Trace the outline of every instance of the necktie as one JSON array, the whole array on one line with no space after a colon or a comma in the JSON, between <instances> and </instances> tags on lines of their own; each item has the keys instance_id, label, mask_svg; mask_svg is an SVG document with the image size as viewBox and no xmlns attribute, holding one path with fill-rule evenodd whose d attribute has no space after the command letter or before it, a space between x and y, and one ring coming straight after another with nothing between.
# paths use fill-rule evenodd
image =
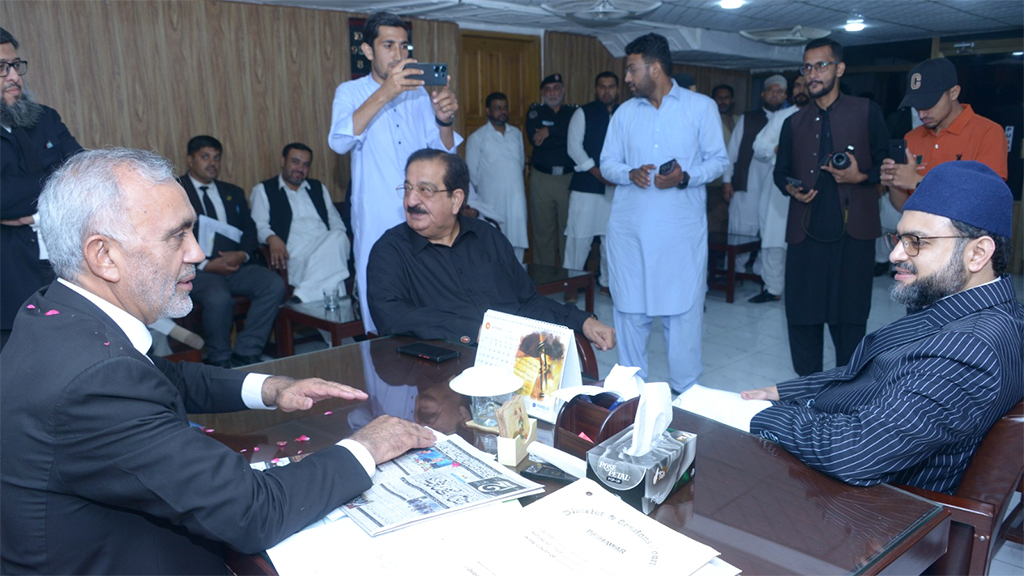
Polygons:
<instances>
[{"instance_id":1,"label":"necktie","mask_svg":"<svg viewBox=\"0 0 1024 576\"><path fill-rule=\"evenodd\" d=\"M214 219L218 219L218 214L215 206L208 192L209 186L200 186L200 190L202 191L205 210L205 214L209 217Z\"/></svg>"}]
</instances>

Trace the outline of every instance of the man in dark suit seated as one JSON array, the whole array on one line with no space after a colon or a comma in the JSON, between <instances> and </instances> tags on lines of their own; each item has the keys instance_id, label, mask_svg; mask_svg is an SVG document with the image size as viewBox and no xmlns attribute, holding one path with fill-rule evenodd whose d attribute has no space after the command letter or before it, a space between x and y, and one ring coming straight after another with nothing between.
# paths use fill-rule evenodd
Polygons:
<instances>
[{"instance_id":1,"label":"man in dark suit seated","mask_svg":"<svg viewBox=\"0 0 1024 576\"><path fill-rule=\"evenodd\" d=\"M222 144L211 136L196 136L189 141L187 150L189 171L179 178L196 213L215 220L236 234L236 240L217 232L207 259L198 265L192 296L201 306L207 353L207 363L224 367L240 366L258 362L286 293L286 287L282 279L263 265L259 255L256 229L244 192L238 186L215 179L219 172ZM238 333L233 353L230 344L234 303L232 296L247 296L251 302L244 329ZM204 229L198 218L194 232L202 245Z\"/></svg>"},{"instance_id":2,"label":"man in dark suit seated","mask_svg":"<svg viewBox=\"0 0 1024 576\"><path fill-rule=\"evenodd\" d=\"M747 399L769 399L776 403L753 416L748 430L778 443L810 466L858 486L885 482L906 484L938 492L954 492L976 448L993 424L1024 396L1024 307L1017 301L1011 278L1004 274L1010 255L1012 194L997 173L977 161L944 163L932 169L907 202L896 233L890 237L896 274L891 293L895 301L908 307L910 314L862 339L848 365L742 394ZM680 406L687 408L686 398L680 397Z\"/></svg>"},{"instance_id":3,"label":"man in dark suit seated","mask_svg":"<svg viewBox=\"0 0 1024 576\"><path fill-rule=\"evenodd\" d=\"M368 489L376 465L414 448L433 444L432 432L405 420L386 416L372 421L349 438L287 466L260 472L252 470L244 457L189 424L186 412L209 413L253 409L305 410L325 398L366 399L364 392L333 382L251 374L194 363L174 364L145 354L152 340L144 324L189 313L195 265L205 259L192 233L195 213L166 159L145 151L117 149L82 152L53 174L41 196L42 231L58 279L28 300L18 313L10 341L0 356L0 488L5 496L0 523L0 571L4 573L228 574L222 555L226 546L251 554L272 546Z\"/></svg>"},{"instance_id":4,"label":"man in dark suit seated","mask_svg":"<svg viewBox=\"0 0 1024 576\"><path fill-rule=\"evenodd\" d=\"M580 331L600 349L607 350L615 346L615 331L592 315L569 304L563 304L538 294L534 285L517 258L509 241L497 230L485 222L460 215L469 187L469 172L465 161L456 155L434 149L422 149L412 154L407 161L404 188L406 222L390 229L377 241L371 251L367 270L368 304L375 324L381 334L404 334L426 339L441 339L465 343L475 342L486 309L493 309L569 327Z\"/></svg>"}]
</instances>

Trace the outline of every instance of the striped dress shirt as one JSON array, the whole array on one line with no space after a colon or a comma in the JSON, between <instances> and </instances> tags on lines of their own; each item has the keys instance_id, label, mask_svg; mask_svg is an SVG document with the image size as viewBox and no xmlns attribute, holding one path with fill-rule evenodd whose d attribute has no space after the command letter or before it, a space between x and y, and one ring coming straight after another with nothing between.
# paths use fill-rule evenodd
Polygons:
<instances>
[{"instance_id":1,"label":"striped dress shirt","mask_svg":"<svg viewBox=\"0 0 1024 576\"><path fill-rule=\"evenodd\" d=\"M959 292L865 336L848 365L778 384L780 401L753 417L749 431L776 442L810 466L854 485L871 485L885 482L907 484L939 492L953 493L976 448L991 426L1024 396L1024 307L1017 301L1010 277L1004 276L994 282Z\"/></svg>"}]
</instances>

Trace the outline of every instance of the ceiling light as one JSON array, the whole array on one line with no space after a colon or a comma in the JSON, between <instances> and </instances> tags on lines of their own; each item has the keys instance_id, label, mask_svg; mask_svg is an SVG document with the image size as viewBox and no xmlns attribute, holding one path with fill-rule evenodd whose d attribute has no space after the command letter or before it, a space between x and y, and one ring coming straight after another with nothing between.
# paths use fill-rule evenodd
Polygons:
<instances>
[{"instance_id":1,"label":"ceiling light","mask_svg":"<svg viewBox=\"0 0 1024 576\"><path fill-rule=\"evenodd\" d=\"M745 4L744 0L721 0L719 4L721 8L729 10L734 9L740 8Z\"/></svg>"},{"instance_id":2,"label":"ceiling light","mask_svg":"<svg viewBox=\"0 0 1024 576\"><path fill-rule=\"evenodd\" d=\"M1014 56L1024 56L1024 51L1019 51L1011 53Z\"/></svg>"},{"instance_id":3,"label":"ceiling light","mask_svg":"<svg viewBox=\"0 0 1024 576\"><path fill-rule=\"evenodd\" d=\"M846 31L851 32L858 32L864 30L866 27L862 18L849 19L844 27Z\"/></svg>"}]
</instances>

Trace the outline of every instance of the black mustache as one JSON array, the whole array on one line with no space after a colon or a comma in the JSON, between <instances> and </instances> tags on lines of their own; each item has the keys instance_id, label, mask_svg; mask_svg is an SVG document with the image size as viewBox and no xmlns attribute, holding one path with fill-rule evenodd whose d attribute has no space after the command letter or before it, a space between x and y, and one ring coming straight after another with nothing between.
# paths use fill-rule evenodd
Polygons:
<instances>
[{"instance_id":1,"label":"black mustache","mask_svg":"<svg viewBox=\"0 0 1024 576\"><path fill-rule=\"evenodd\" d=\"M406 208L406 211L411 214L420 214L424 215L429 213L422 207L417 205L418 206L410 206Z\"/></svg>"}]
</instances>

